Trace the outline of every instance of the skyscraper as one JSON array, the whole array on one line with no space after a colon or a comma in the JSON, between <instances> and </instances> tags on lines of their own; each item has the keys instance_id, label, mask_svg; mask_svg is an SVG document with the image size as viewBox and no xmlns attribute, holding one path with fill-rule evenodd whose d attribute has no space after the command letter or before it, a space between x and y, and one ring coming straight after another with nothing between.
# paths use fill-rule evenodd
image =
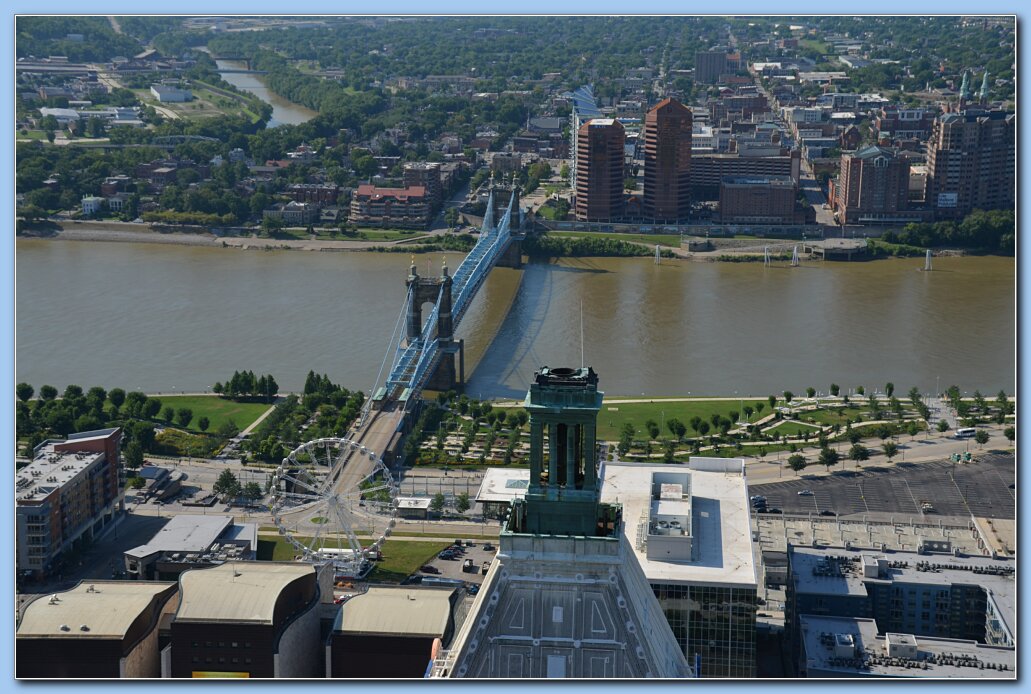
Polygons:
<instances>
[{"instance_id":1,"label":"skyscraper","mask_svg":"<svg viewBox=\"0 0 1031 694\"><path fill-rule=\"evenodd\" d=\"M928 173L925 191L925 202L942 218L962 216L975 209L1013 209L1015 199L1015 115L1000 110L990 111L973 107L956 113L946 113L935 120L927 147L927 165Z\"/></svg>"},{"instance_id":2,"label":"skyscraper","mask_svg":"<svg viewBox=\"0 0 1031 694\"><path fill-rule=\"evenodd\" d=\"M578 132L576 158L576 219L583 221L610 221L621 216L623 209L623 182L625 131L621 123L612 118L595 118L583 124Z\"/></svg>"},{"instance_id":3,"label":"skyscraper","mask_svg":"<svg viewBox=\"0 0 1031 694\"><path fill-rule=\"evenodd\" d=\"M645 117L645 154L644 213L647 218L663 222L674 222L686 218L690 209L690 175L692 132L692 112L677 100L666 98L650 110Z\"/></svg>"},{"instance_id":4,"label":"skyscraper","mask_svg":"<svg viewBox=\"0 0 1031 694\"><path fill-rule=\"evenodd\" d=\"M720 75L727 71L728 63L727 51L723 48L717 48L707 51L698 51L695 55L695 81L704 84L715 84L719 79Z\"/></svg>"}]
</instances>

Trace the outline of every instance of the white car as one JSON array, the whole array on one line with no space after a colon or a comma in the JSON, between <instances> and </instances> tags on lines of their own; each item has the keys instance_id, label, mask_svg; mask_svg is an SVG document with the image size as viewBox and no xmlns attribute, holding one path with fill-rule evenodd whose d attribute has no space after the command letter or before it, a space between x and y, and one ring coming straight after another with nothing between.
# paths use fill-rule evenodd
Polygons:
<instances>
[{"instance_id":1,"label":"white car","mask_svg":"<svg viewBox=\"0 0 1031 694\"><path fill-rule=\"evenodd\" d=\"M814 494L813 490L808 489L804 489L797 492L797 495L802 496L813 496Z\"/></svg>"}]
</instances>

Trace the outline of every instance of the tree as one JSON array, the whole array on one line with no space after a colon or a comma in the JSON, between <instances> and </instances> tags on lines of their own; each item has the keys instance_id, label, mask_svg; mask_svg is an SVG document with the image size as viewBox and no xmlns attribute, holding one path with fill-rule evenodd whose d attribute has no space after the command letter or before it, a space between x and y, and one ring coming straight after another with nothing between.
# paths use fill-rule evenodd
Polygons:
<instances>
[{"instance_id":1,"label":"tree","mask_svg":"<svg viewBox=\"0 0 1031 694\"><path fill-rule=\"evenodd\" d=\"M887 397L891 398L894 392L895 387L892 382L888 382L885 386L885 393Z\"/></svg>"},{"instance_id":2,"label":"tree","mask_svg":"<svg viewBox=\"0 0 1031 694\"><path fill-rule=\"evenodd\" d=\"M123 458L124 466L127 470L137 470L141 468L144 462L144 455L142 447L138 441L132 441L126 446Z\"/></svg>"},{"instance_id":3,"label":"tree","mask_svg":"<svg viewBox=\"0 0 1031 694\"><path fill-rule=\"evenodd\" d=\"M645 427L651 439L657 439L661 430L658 424L654 420L650 419L645 422Z\"/></svg>"},{"instance_id":4,"label":"tree","mask_svg":"<svg viewBox=\"0 0 1031 694\"><path fill-rule=\"evenodd\" d=\"M948 422L942 418L937 425L937 429L940 433L944 433L950 429Z\"/></svg>"},{"instance_id":5,"label":"tree","mask_svg":"<svg viewBox=\"0 0 1031 694\"><path fill-rule=\"evenodd\" d=\"M192 419L193 415L192 410L188 408L181 408L177 410L177 421L183 428L187 428Z\"/></svg>"},{"instance_id":6,"label":"tree","mask_svg":"<svg viewBox=\"0 0 1031 694\"><path fill-rule=\"evenodd\" d=\"M820 449L819 462L827 467L828 469L839 462L840 456L836 451L828 447Z\"/></svg>"},{"instance_id":7,"label":"tree","mask_svg":"<svg viewBox=\"0 0 1031 694\"><path fill-rule=\"evenodd\" d=\"M864 386L858 386L856 389L856 394L861 396L865 394L865 390Z\"/></svg>"},{"instance_id":8,"label":"tree","mask_svg":"<svg viewBox=\"0 0 1031 694\"><path fill-rule=\"evenodd\" d=\"M31 399L34 393L34 389L30 384L22 382L16 385L16 397L22 402L26 402Z\"/></svg>"},{"instance_id":9,"label":"tree","mask_svg":"<svg viewBox=\"0 0 1031 694\"><path fill-rule=\"evenodd\" d=\"M768 396L768 400L769 406L771 410L775 407L777 401L777 397L773 395L769 395L771 396Z\"/></svg>"},{"instance_id":10,"label":"tree","mask_svg":"<svg viewBox=\"0 0 1031 694\"><path fill-rule=\"evenodd\" d=\"M671 440L666 440L664 443L664 451L663 462L668 464L675 463L675 443Z\"/></svg>"},{"instance_id":11,"label":"tree","mask_svg":"<svg viewBox=\"0 0 1031 694\"><path fill-rule=\"evenodd\" d=\"M234 437L239 433L239 429L234 420L230 419L227 419L220 425L216 431L217 436L223 439L228 439Z\"/></svg>"},{"instance_id":12,"label":"tree","mask_svg":"<svg viewBox=\"0 0 1031 694\"><path fill-rule=\"evenodd\" d=\"M1015 438L1015 426L1009 426L1004 429L1004 436L1012 443Z\"/></svg>"},{"instance_id":13,"label":"tree","mask_svg":"<svg viewBox=\"0 0 1031 694\"><path fill-rule=\"evenodd\" d=\"M114 406L116 411L120 409L126 398L126 394L124 390L120 388L114 388L108 392L108 398Z\"/></svg>"},{"instance_id":14,"label":"tree","mask_svg":"<svg viewBox=\"0 0 1031 694\"><path fill-rule=\"evenodd\" d=\"M167 406L163 409L162 416L163 420L166 424L170 424L173 422L175 415L175 410L171 406Z\"/></svg>"},{"instance_id":15,"label":"tree","mask_svg":"<svg viewBox=\"0 0 1031 694\"><path fill-rule=\"evenodd\" d=\"M836 397L839 395L840 389L839 385L833 382L830 387L830 392L832 396Z\"/></svg>"},{"instance_id":16,"label":"tree","mask_svg":"<svg viewBox=\"0 0 1031 694\"><path fill-rule=\"evenodd\" d=\"M231 470L225 469L219 476L213 486L214 493L220 495L226 500L230 500L239 496L242 490L239 480Z\"/></svg>"},{"instance_id":17,"label":"tree","mask_svg":"<svg viewBox=\"0 0 1031 694\"><path fill-rule=\"evenodd\" d=\"M699 432L702 436L706 436L710 430L710 426L708 422L702 421L699 425Z\"/></svg>"},{"instance_id":18,"label":"tree","mask_svg":"<svg viewBox=\"0 0 1031 694\"><path fill-rule=\"evenodd\" d=\"M755 410L757 415L761 415L762 412L765 407L764 403L758 402L755 406Z\"/></svg>"},{"instance_id":19,"label":"tree","mask_svg":"<svg viewBox=\"0 0 1031 694\"><path fill-rule=\"evenodd\" d=\"M210 420L205 416L201 416L198 421L198 427L202 432L206 432L210 425Z\"/></svg>"},{"instance_id":20,"label":"tree","mask_svg":"<svg viewBox=\"0 0 1031 694\"><path fill-rule=\"evenodd\" d=\"M816 391L816 389L812 387L807 387L806 392L807 398L811 399L815 397Z\"/></svg>"},{"instance_id":21,"label":"tree","mask_svg":"<svg viewBox=\"0 0 1031 694\"><path fill-rule=\"evenodd\" d=\"M52 401L56 399L58 392L56 388L50 385L44 385L40 387L39 393L40 397L43 401Z\"/></svg>"},{"instance_id":22,"label":"tree","mask_svg":"<svg viewBox=\"0 0 1031 694\"><path fill-rule=\"evenodd\" d=\"M471 506L470 498L468 493L464 492L456 497L454 505L455 510L459 513L465 513Z\"/></svg>"},{"instance_id":23,"label":"tree","mask_svg":"<svg viewBox=\"0 0 1031 694\"><path fill-rule=\"evenodd\" d=\"M882 445L882 449L889 462L890 462L894 456L898 454L898 446L892 441L887 441Z\"/></svg>"},{"instance_id":24,"label":"tree","mask_svg":"<svg viewBox=\"0 0 1031 694\"><path fill-rule=\"evenodd\" d=\"M161 410L161 401L156 398L147 398L143 407L143 414L148 419L155 419Z\"/></svg>"},{"instance_id":25,"label":"tree","mask_svg":"<svg viewBox=\"0 0 1031 694\"><path fill-rule=\"evenodd\" d=\"M677 418L672 418L667 421L667 427L674 436L676 436L678 441L681 441L686 433L686 426ZM699 423L701 426L702 422Z\"/></svg>"},{"instance_id":26,"label":"tree","mask_svg":"<svg viewBox=\"0 0 1031 694\"><path fill-rule=\"evenodd\" d=\"M870 453L868 448L858 443L854 443L849 450L848 457L857 463L868 460Z\"/></svg>"},{"instance_id":27,"label":"tree","mask_svg":"<svg viewBox=\"0 0 1031 694\"><path fill-rule=\"evenodd\" d=\"M126 394L125 399L125 415L130 418L141 418L147 397L144 393L137 391L133 391Z\"/></svg>"},{"instance_id":28,"label":"tree","mask_svg":"<svg viewBox=\"0 0 1031 694\"><path fill-rule=\"evenodd\" d=\"M699 426L702 420L700 416L694 415L689 421L690 426L695 432L699 432Z\"/></svg>"},{"instance_id":29,"label":"tree","mask_svg":"<svg viewBox=\"0 0 1031 694\"><path fill-rule=\"evenodd\" d=\"M907 425L906 430L909 435L914 438L918 435L921 429L920 424L915 421L910 421Z\"/></svg>"},{"instance_id":30,"label":"tree","mask_svg":"<svg viewBox=\"0 0 1031 694\"><path fill-rule=\"evenodd\" d=\"M975 434L975 441L983 447L989 441L990 437L988 431L983 429L978 429Z\"/></svg>"},{"instance_id":31,"label":"tree","mask_svg":"<svg viewBox=\"0 0 1031 694\"><path fill-rule=\"evenodd\" d=\"M785 401L789 406L794 396L794 395L791 391L784 391L783 396Z\"/></svg>"},{"instance_id":32,"label":"tree","mask_svg":"<svg viewBox=\"0 0 1031 694\"><path fill-rule=\"evenodd\" d=\"M264 496L264 491L259 483L252 481L243 486L242 492L242 496L249 501L256 501L260 499Z\"/></svg>"},{"instance_id":33,"label":"tree","mask_svg":"<svg viewBox=\"0 0 1031 694\"><path fill-rule=\"evenodd\" d=\"M443 510L445 505L445 496L439 492L433 496L430 505L430 509L436 513L440 514Z\"/></svg>"},{"instance_id":34,"label":"tree","mask_svg":"<svg viewBox=\"0 0 1031 694\"><path fill-rule=\"evenodd\" d=\"M624 455L629 452L632 444L635 431L635 429L632 423L626 422L623 426L617 448L619 455Z\"/></svg>"},{"instance_id":35,"label":"tree","mask_svg":"<svg viewBox=\"0 0 1031 694\"><path fill-rule=\"evenodd\" d=\"M797 473L799 472L807 466L807 462L804 456L797 454L793 454L788 459L787 464L790 469Z\"/></svg>"},{"instance_id":36,"label":"tree","mask_svg":"<svg viewBox=\"0 0 1031 694\"><path fill-rule=\"evenodd\" d=\"M457 225L459 218L459 213L457 208L452 207L447 210L444 215L444 220L450 229L452 229Z\"/></svg>"},{"instance_id":37,"label":"tree","mask_svg":"<svg viewBox=\"0 0 1031 694\"><path fill-rule=\"evenodd\" d=\"M744 405L742 409L745 415L746 421L750 421L750 417L755 411L753 407L749 405Z\"/></svg>"}]
</instances>

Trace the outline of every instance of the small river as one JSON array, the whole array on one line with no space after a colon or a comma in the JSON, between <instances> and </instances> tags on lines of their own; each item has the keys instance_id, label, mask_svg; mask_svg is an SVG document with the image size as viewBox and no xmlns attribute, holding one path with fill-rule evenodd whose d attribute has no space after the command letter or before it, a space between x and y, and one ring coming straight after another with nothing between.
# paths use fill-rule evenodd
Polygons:
<instances>
[{"instance_id":1,"label":"small river","mask_svg":"<svg viewBox=\"0 0 1031 694\"><path fill-rule=\"evenodd\" d=\"M271 128L286 124L296 125L307 121L316 116L317 112L287 100L270 91L261 81L258 75L233 73L220 73L222 78L239 89L253 94L263 101L272 105L273 109L267 127ZM242 62L217 60L216 65L220 70L229 69L246 69L246 64Z\"/></svg>"},{"instance_id":2,"label":"small river","mask_svg":"<svg viewBox=\"0 0 1031 694\"><path fill-rule=\"evenodd\" d=\"M492 271L457 331L466 339L470 395L521 398L537 367L580 364L580 307L583 303L584 357L600 374L602 389L611 395L760 395L840 385L878 387L891 380L902 393L915 385L926 391L955 383L966 391L1013 392L1015 381L1015 263L1011 257L936 258L934 272L921 272L922 258L764 268L760 263L697 263L646 259L573 259ZM283 390L299 390L309 369L329 374L335 382L368 392L375 380L402 307L409 257L404 254L279 251L271 252L145 244L31 240L17 240L16 380L63 387L69 383L165 392L201 391L243 369L274 373ZM416 256L421 274L438 273L441 256ZM448 255L453 270L461 256Z\"/></svg>"}]
</instances>

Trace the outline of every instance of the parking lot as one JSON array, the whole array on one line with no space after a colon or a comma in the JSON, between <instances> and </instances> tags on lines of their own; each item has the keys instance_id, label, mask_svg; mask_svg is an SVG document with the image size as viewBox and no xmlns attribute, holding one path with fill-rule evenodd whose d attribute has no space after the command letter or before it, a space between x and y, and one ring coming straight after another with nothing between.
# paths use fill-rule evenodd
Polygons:
<instances>
[{"instance_id":1,"label":"parking lot","mask_svg":"<svg viewBox=\"0 0 1031 694\"><path fill-rule=\"evenodd\" d=\"M800 478L795 480L751 486L751 494L766 496L768 508L779 508L785 513L818 513L830 511L838 515L877 512L921 514L922 503L931 503L936 510L923 515L973 516L1013 519L1015 515L1015 490L1011 488L1015 481L1015 457L1011 454L986 454L974 463L954 464L950 461L914 464L899 463L892 467L871 467L837 472L827 477ZM811 489L812 495L800 496L797 492Z\"/></svg>"},{"instance_id":2,"label":"parking lot","mask_svg":"<svg viewBox=\"0 0 1031 694\"><path fill-rule=\"evenodd\" d=\"M467 583L481 584L485 577L481 570L483 563L492 561L497 551L497 542L493 541L493 549L483 549L486 543L482 540L471 540L474 546L466 546L467 541L463 541L463 553L453 559L434 558L428 565L438 569L439 573L420 571L416 573L420 575L462 580ZM463 572L463 566L466 560L471 560L476 571Z\"/></svg>"}]
</instances>

